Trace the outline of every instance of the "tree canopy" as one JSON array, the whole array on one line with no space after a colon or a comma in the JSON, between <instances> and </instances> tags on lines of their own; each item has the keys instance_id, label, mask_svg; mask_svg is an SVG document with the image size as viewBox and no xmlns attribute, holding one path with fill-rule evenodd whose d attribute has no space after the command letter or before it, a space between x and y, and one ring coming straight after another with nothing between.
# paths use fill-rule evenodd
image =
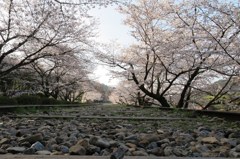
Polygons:
<instances>
[{"instance_id":1,"label":"tree canopy","mask_svg":"<svg viewBox=\"0 0 240 159\"><path fill-rule=\"evenodd\" d=\"M175 106L179 108L186 108L190 106L201 106L204 110L213 104L230 90L234 80L239 76L239 47L240 17L239 6L234 3L219 1L205 1L207 0L193 1L188 0L181 1L167 0L163 1L153 0L139 0L124 6L120 7L120 12L126 15L125 24L131 28L131 35L136 39L136 43L129 47L121 50L122 54L115 55L108 52L101 55L104 61L113 66L120 68L117 72L127 79L133 81L138 89L143 93L159 102L164 107ZM219 80L223 80L222 84L215 90L210 89L212 84ZM203 101L199 100L205 96L211 96L213 99Z\"/></svg>"}]
</instances>

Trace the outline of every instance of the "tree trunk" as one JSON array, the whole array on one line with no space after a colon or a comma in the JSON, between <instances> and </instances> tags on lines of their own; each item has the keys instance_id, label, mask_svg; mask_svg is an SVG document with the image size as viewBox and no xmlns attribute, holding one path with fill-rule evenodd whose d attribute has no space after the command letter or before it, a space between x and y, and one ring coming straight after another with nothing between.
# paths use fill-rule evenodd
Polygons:
<instances>
[{"instance_id":1,"label":"tree trunk","mask_svg":"<svg viewBox=\"0 0 240 159\"><path fill-rule=\"evenodd\" d=\"M158 102L163 106L161 107L165 107L169 108L170 106L170 105L166 99L165 97L161 96L160 96L157 98Z\"/></svg>"},{"instance_id":2,"label":"tree trunk","mask_svg":"<svg viewBox=\"0 0 240 159\"><path fill-rule=\"evenodd\" d=\"M145 88L144 84L143 84L139 86L139 89L148 96L158 101L162 106L163 107L170 107L170 105L164 96L163 96L158 93L153 93L149 91ZM137 78L133 72L132 75L134 81L138 86L139 84L139 82Z\"/></svg>"},{"instance_id":3,"label":"tree trunk","mask_svg":"<svg viewBox=\"0 0 240 159\"><path fill-rule=\"evenodd\" d=\"M190 99L191 97L191 88L190 88L187 95L186 102L184 104L183 108L186 109L188 108Z\"/></svg>"},{"instance_id":4,"label":"tree trunk","mask_svg":"<svg viewBox=\"0 0 240 159\"><path fill-rule=\"evenodd\" d=\"M195 71L193 72L185 85L181 94L180 97L179 101L176 107L179 108L184 108L184 100L186 96L187 91L191 85L192 82L199 73L200 67L197 67Z\"/></svg>"},{"instance_id":5,"label":"tree trunk","mask_svg":"<svg viewBox=\"0 0 240 159\"><path fill-rule=\"evenodd\" d=\"M141 90L147 95L152 98L157 100L162 106L163 107L170 107L170 105L164 96L162 96L159 94L155 94L148 91L144 86L145 85L141 85L140 87L139 85L140 90Z\"/></svg>"}]
</instances>

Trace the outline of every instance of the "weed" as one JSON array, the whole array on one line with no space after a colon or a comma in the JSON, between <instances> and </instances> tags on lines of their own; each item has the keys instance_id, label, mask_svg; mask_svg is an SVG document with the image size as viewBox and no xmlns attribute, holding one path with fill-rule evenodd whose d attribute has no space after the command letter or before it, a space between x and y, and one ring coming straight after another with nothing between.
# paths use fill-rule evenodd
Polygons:
<instances>
[{"instance_id":1,"label":"weed","mask_svg":"<svg viewBox=\"0 0 240 159\"><path fill-rule=\"evenodd\" d=\"M20 108L16 108L14 111L15 113L20 114L32 114L37 113L37 108L35 107L18 107Z\"/></svg>"}]
</instances>

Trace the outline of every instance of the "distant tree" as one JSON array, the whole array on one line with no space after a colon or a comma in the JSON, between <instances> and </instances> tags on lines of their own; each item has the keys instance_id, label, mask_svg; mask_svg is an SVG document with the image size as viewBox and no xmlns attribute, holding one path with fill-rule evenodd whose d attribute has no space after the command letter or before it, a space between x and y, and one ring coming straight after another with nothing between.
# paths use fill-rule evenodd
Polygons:
<instances>
[{"instance_id":1,"label":"distant tree","mask_svg":"<svg viewBox=\"0 0 240 159\"><path fill-rule=\"evenodd\" d=\"M124 80L126 81L121 81L113 90L109 98L111 102L116 103L128 105L142 106L150 104L153 104L153 102L150 102L150 99L146 97L146 95L142 93L139 89L135 84L135 83L128 81Z\"/></svg>"},{"instance_id":2,"label":"distant tree","mask_svg":"<svg viewBox=\"0 0 240 159\"><path fill-rule=\"evenodd\" d=\"M113 89L113 88L104 84L96 82L97 81L92 81L90 82L92 86L92 90L97 92L101 94L101 97L100 97L102 101L103 102L107 102L109 101L109 97Z\"/></svg>"},{"instance_id":3,"label":"distant tree","mask_svg":"<svg viewBox=\"0 0 240 159\"><path fill-rule=\"evenodd\" d=\"M70 101L74 101L77 97L79 93L82 94L84 90L81 90L82 84L82 83L87 81L88 80L87 73L87 64L82 61L84 60L82 60L73 53L75 52L69 52L68 54L56 56L51 57L36 61L35 62L31 64L31 66L36 75L36 81L40 91L42 91L46 97L50 97L50 96L56 99L60 99ZM59 50L50 50L53 51L61 51Z\"/></svg>"}]
</instances>

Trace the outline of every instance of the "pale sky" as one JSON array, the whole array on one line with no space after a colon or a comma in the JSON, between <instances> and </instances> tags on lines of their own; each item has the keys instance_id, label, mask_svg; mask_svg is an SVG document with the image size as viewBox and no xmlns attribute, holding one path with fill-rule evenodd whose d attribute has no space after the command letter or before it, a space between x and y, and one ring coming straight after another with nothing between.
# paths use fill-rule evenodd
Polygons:
<instances>
[{"instance_id":1,"label":"pale sky","mask_svg":"<svg viewBox=\"0 0 240 159\"><path fill-rule=\"evenodd\" d=\"M90 15L98 19L99 21L99 25L98 30L99 36L98 40L101 42L105 42L109 43L109 42L117 40L119 43L125 46L127 46L131 43L133 39L130 35L130 31L128 27L127 26L123 24L124 17L125 16L121 14L116 10L117 6L115 5L113 6L108 6L107 8L103 7L99 8L97 7L93 9L90 10Z\"/></svg>"},{"instance_id":2,"label":"pale sky","mask_svg":"<svg viewBox=\"0 0 240 159\"><path fill-rule=\"evenodd\" d=\"M89 14L94 17L98 19L99 23L98 30L99 36L97 39L98 42L105 43L110 43L114 41L118 43L123 46L127 46L133 42L133 38L130 35L130 29L126 26L123 23L124 16L116 11L116 6L109 6L106 8L103 7L99 9L98 7L97 7L91 10L90 10ZM97 81L104 84L113 86L117 84L118 80L112 78L106 66L98 66L94 73L93 73L96 78Z\"/></svg>"}]
</instances>

